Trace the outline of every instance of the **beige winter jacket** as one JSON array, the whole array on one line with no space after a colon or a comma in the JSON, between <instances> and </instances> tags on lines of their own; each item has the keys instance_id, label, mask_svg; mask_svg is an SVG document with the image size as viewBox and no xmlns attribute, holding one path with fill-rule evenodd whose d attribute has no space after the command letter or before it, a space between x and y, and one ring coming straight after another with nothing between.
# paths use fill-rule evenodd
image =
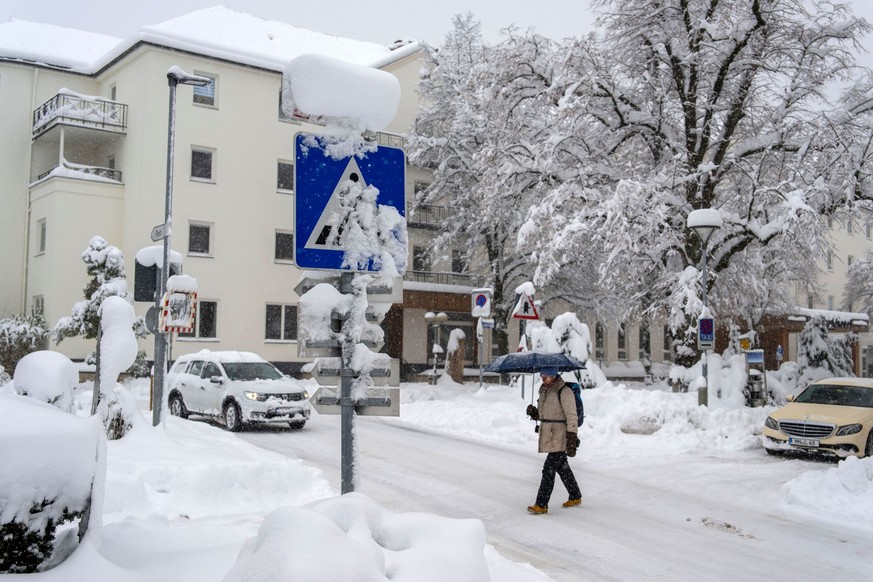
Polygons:
<instances>
[{"instance_id":1,"label":"beige winter jacket","mask_svg":"<svg viewBox=\"0 0 873 582\"><path fill-rule=\"evenodd\" d=\"M539 434L539 453L545 453L566 451L567 441L566 432L576 433L578 429L575 397L572 390L561 378L557 376L550 386L542 385L539 392L538 405L539 420L560 420L565 422L541 422ZM560 389L566 386L565 390Z\"/></svg>"}]
</instances>

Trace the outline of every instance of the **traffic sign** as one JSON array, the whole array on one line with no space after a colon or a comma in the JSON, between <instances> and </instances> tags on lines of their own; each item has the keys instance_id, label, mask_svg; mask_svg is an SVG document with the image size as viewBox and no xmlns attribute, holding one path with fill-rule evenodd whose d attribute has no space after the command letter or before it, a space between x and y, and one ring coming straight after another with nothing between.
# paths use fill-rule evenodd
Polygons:
<instances>
[{"instance_id":1,"label":"traffic sign","mask_svg":"<svg viewBox=\"0 0 873 582\"><path fill-rule=\"evenodd\" d=\"M374 186L378 191L376 206L394 207L401 217L406 216L405 157L403 149L381 146L361 157L353 156L336 159L327 154L319 137L306 133L297 133L294 140L295 156L295 263L297 267L307 269L353 270L342 263L349 244L344 235L351 231L351 223L363 200L349 195L351 185L357 184L363 187ZM377 267L370 261L365 271L379 271Z\"/></svg>"},{"instance_id":2,"label":"traffic sign","mask_svg":"<svg viewBox=\"0 0 873 582\"><path fill-rule=\"evenodd\" d=\"M712 318L698 318L698 349L703 350L713 349L715 340L714 319Z\"/></svg>"},{"instance_id":3,"label":"traffic sign","mask_svg":"<svg viewBox=\"0 0 873 582\"><path fill-rule=\"evenodd\" d=\"M402 278L396 277L389 284L383 280L372 281L367 287L366 292L368 302L377 303L388 303L390 304L403 302L403 287ZM293 289L298 296L302 296L317 285L323 283L329 284L343 292L340 288L340 276L331 276L322 278L308 277L304 277Z\"/></svg>"},{"instance_id":4,"label":"traffic sign","mask_svg":"<svg viewBox=\"0 0 873 582\"><path fill-rule=\"evenodd\" d=\"M315 361L310 373L320 385L335 386L339 385L341 378L345 374L355 377L359 375L358 371L342 368L342 357L319 357ZM373 358L377 358L376 367L371 368L368 373L374 386L399 385L399 359L391 358L385 354L376 354Z\"/></svg>"},{"instance_id":5,"label":"traffic sign","mask_svg":"<svg viewBox=\"0 0 873 582\"><path fill-rule=\"evenodd\" d=\"M165 223L154 227L151 232L150 237L153 242L157 242L164 239L171 233L171 229L169 225Z\"/></svg>"},{"instance_id":6,"label":"traffic sign","mask_svg":"<svg viewBox=\"0 0 873 582\"><path fill-rule=\"evenodd\" d=\"M488 288L483 288L481 289L473 289L471 293L471 313L472 317L483 317L487 318L491 316L491 309L492 289Z\"/></svg>"},{"instance_id":7,"label":"traffic sign","mask_svg":"<svg viewBox=\"0 0 873 582\"><path fill-rule=\"evenodd\" d=\"M539 320L540 318L532 297L525 293L521 293L518 301L512 313L512 318L516 319L531 320Z\"/></svg>"},{"instance_id":8,"label":"traffic sign","mask_svg":"<svg viewBox=\"0 0 873 582\"><path fill-rule=\"evenodd\" d=\"M400 405L399 388L387 388L369 392L367 397L350 403L354 408L356 414L364 416L400 416ZM335 390L330 388L319 387L311 397L310 402L315 410L320 414L340 414L343 407L340 399Z\"/></svg>"}]
</instances>

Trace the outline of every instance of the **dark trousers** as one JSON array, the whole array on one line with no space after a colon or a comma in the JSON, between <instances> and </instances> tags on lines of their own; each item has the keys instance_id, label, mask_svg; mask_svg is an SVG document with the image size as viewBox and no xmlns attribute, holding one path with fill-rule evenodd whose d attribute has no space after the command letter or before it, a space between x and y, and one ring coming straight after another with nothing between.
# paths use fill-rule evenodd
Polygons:
<instances>
[{"instance_id":1,"label":"dark trousers","mask_svg":"<svg viewBox=\"0 0 873 582\"><path fill-rule=\"evenodd\" d=\"M569 499L577 499L581 498L581 493L574 475L570 467L567 456L565 452L554 452L548 453L542 470L542 480L537 494L536 505L543 507L548 507L548 503L554 487L556 472L560 477L562 482L567 490L569 495Z\"/></svg>"}]
</instances>

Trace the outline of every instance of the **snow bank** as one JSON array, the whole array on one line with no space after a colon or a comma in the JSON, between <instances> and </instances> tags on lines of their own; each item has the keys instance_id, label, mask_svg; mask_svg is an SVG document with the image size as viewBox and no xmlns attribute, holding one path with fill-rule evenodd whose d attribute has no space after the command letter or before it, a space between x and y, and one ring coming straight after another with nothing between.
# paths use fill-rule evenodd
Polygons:
<instances>
[{"instance_id":1,"label":"snow bank","mask_svg":"<svg viewBox=\"0 0 873 582\"><path fill-rule=\"evenodd\" d=\"M824 519L847 523L853 523L867 527L873 526L873 458L858 459L857 457L848 457L840 462L837 467L822 471L810 471L784 484L780 492L782 505L788 510L803 510Z\"/></svg>"},{"instance_id":2,"label":"snow bank","mask_svg":"<svg viewBox=\"0 0 873 582\"><path fill-rule=\"evenodd\" d=\"M420 513L390 513L361 493L351 493L346 495L318 501L301 508L282 508L269 515L264 521L257 535L243 546L238 561L224 582L269 582L279 579L320 580L390 580L398 582L488 581L489 575L484 555L486 531L479 520L460 520ZM323 556L324 548L331 548L330 559L317 559L313 557Z\"/></svg>"}]
</instances>

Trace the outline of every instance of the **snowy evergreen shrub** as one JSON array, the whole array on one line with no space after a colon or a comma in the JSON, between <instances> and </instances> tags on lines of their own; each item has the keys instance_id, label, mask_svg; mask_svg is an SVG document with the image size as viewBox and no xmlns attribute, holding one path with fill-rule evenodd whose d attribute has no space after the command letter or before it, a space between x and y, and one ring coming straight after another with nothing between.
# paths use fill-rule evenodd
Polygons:
<instances>
[{"instance_id":1,"label":"snowy evergreen shrub","mask_svg":"<svg viewBox=\"0 0 873 582\"><path fill-rule=\"evenodd\" d=\"M22 522L15 519L9 522L0 524L0 558L0 573L33 573L43 570L42 566L51 556L54 550L56 528L61 524L82 518L84 511L72 511L68 508L62 508L57 521L53 518L47 518L39 525L32 522ZM58 500L44 500L33 504L29 511L30 515L40 515L49 511Z\"/></svg>"},{"instance_id":2,"label":"snowy evergreen shrub","mask_svg":"<svg viewBox=\"0 0 873 582\"><path fill-rule=\"evenodd\" d=\"M839 335L831 337L828 333L826 321L822 316L813 316L806 324L798 339L798 355L797 388L802 389L809 383L820 379L832 376L854 376L854 366L852 352L852 347L857 341L857 335L852 333Z\"/></svg>"},{"instance_id":3,"label":"snowy evergreen shrub","mask_svg":"<svg viewBox=\"0 0 873 582\"><path fill-rule=\"evenodd\" d=\"M41 315L33 315L27 318L21 315L17 315L11 318L0 319L0 369L14 370L20 359L26 355L37 350L43 349L49 334L44 319ZM0 371L0 386L10 379L7 373L5 382L3 373Z\"/></svg>"}]
</instances>

